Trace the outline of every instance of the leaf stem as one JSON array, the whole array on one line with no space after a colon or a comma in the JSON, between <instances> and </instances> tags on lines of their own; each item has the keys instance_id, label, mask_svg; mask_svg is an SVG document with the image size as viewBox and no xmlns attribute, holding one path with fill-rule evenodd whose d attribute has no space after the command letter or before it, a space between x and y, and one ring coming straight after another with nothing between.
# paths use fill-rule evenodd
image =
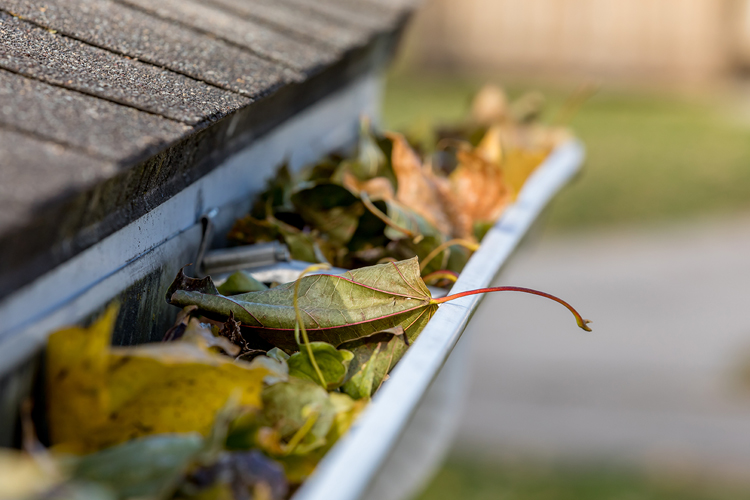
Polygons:
<instances>
[{"instance_id":1,"label":"leaf stem","mask_svg":"<svg viewBox=\"0 0 750 500\"><path fill-rule=\"evenodd\" d=\"M317 421L320 413L316 411L312 411L306 420L302 427L300 427L290 440L287 445L286 450L286 454L291 454L309 432Z\"/></svg>"},{"instance_id":2,"label":"leaf stem","mask_svg":"<svg viewBox=\"0 0 750 500\"><path fill-rule=\"evenodd\" d=\"M446 279L454 283L458 280L458 274L452 271L448 270L441 270L430 273L423 277L423 281L426 283L437 282L442 279Z\"/></svg>"},{"instance_id":3,"label":"leaf stem","mask_svg":"<svg viewBox=\"0 0 750 500\"><path fill-rule=\"evenodd\" d=\"M420 271L423 271L431 261L450 246L457 245L464 247L472 251L476 251L479 247L479 244L465 239L452 239L443 243L431 251L420 263Z\"/></svg>"},{"instance_id":4,"label":"leaf stem","mask_svg":"<svg viewBox=\"0 0 750 500\"><path fill-rule=\"evenodd\" d=\"M599 86L593 82L589 81L579 86L572 94L568 96L552 123L557 126L563 126L568 125L580 108L593 96L598 92Z\"/></svg>"},{"instance_id":5,"label":"leaf stem","mask_svg":"<svg viewBox=\"0 0 750 500\"><path fill-rule=\"evenodd\" d=\"M467 296L491 292L512 291L527 293L544 297L552 300L566 307L575 317L579 327L586 331L593 331L586 325L592 321L583 318L571 305L559 298L547 293L528 288L509 286L502 286L500 287L493 287L467 291L459 293L436 299L431 299L431 304L439 304Z\"/></svg>"},{"instance_id":6,"label":"leaf stem","mask_svg":"<svg viewBox=\"0 0 750 500\"><path fill-rule=\"evenodd\" d=\"M323 388L327 388L327 383L315 359L304 324L298 302L299 289L301 280L307 273L324 269L330 269L330 264L324 263L308 266L300 275L295 282L293 297L293 303L297 322L295 328L295 338L299 346L299 336L297 330L301 330L302 335L305 346L312 365L321 382Z\"/></svg>"},{"instance_id":7,"label":"leaf stem","mask_svg":"<svg viewBox=\"0 0 750 500\"><path fill-rule=\"evenodd\" d=\"M360 194L361 200L367 209L374 215L386 224L397 231L402 233L411 238L415 239L421 235L415 233L408 229L401 226L395 222L373 204L368 195L363 190Z\"/></svg>"}]
</instances>

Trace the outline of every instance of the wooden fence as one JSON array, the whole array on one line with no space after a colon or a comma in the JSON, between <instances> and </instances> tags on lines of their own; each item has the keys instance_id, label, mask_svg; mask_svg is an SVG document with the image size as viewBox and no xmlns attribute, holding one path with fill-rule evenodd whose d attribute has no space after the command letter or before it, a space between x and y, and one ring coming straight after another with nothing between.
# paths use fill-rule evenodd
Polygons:
<instances>
[{"instance_id":1,"label":"wooden fence","mask_svg":"<svg viewBox=\"0 0 750 500\"><path fill-rule=\"evenodd\" d=\"M415 20L407 44L410 61L428 66L486 71L502 70L518 74L553 74L577 77L696 81L715 79L750 61L750 0L428 0Z\"/></svg>"}]
</instances>

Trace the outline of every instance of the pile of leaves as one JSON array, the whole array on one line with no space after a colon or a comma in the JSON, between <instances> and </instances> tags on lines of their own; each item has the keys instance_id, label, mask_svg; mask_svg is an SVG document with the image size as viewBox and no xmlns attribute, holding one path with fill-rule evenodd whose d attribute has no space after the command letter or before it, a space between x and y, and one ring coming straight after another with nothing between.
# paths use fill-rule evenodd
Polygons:
<instances>
[{"instance_id":1,"label":"pile of leaves","mask_svg":"<svg viewBox=\"0 0 750 500\"><path fill-rule=\"evenodd\" d=\"M495 87L484 87L475 98L470 118L460 126L432 131L433 146L428 149L426 140L414 140L410 143L404 135L390 132L378 136L364 119L362 123L359 144L353 156L332 155L296 174L282 166L267 188L258 198L250 214L236 222L228 236L234 243L245 244L276 240L286 243L294 259L311 262L327 262L338 267L352 269L385 261L419 257L424 277L436 271L460 272L482 237L517 195L526 179L555 147L570 136L563 128L544 127L537 122L543 101L537 93L528 94L509 105L503 91Z\"/></svg>"},{"instance_id":2,"label":"pile of leaves","mask_svg":"<svg viewBox=\"0 0 750 500\"><path fill-rule=\"evenodd\" d=\"M355 158L329 159L310 168L294 180L285 168L261 198L253 214L238 221L230 234L237 241L252 242L282 239L297 259L317 262L296 281L270 288L239 272L217 287L210 277L195 280L180 271L166 294L166 301L182 309L163 342L132 347L111 347L111 335L117 312L112 306L89 328L73 327L51 334L47 347L46 386L50 450L40 446L26 421L25 452L0 452L0 497L97 500L135 498L232 499L284 500L311 474L323 456L347 430L442 303L473 293L516 290L551 298L571 310L581 328L588 330L587 323L570 305L545 293L517 287L498 287L433 298L422 275L460 270L488 224L494 221L558 138L535 125L519 103L510 109L495 89L480 92L471 123L456 130L441 132L445 145L422 159L400 134L374 135L365 123ZM341 275L305 273L329 266L328 262L353 269Z\"/></svg>"},{"instance_id":3,"label":"pile of leaves","mask_svg":"<svg viewBox=\"0 0 750 500\"><path fill-rule=\"evenodd\" d=\"M183 316L180 320L185 326L175 341L131 347L109 347L117 308L112 307L89 328L74 327L56 332L50 337L47 352L47 385L49 428L53 448L46 450L33 441L25 443L30 454L6 451L0 455L0 497L97 500L125 498L284 499L290 492L290 484L298 483L308 475L320 458L347 429L364 404L342 393L331 393L305 378L294 375L304 364L276 349L249 362L234 358L238 351L233 343L193 317Z\"/></svg>"}]
</instances>

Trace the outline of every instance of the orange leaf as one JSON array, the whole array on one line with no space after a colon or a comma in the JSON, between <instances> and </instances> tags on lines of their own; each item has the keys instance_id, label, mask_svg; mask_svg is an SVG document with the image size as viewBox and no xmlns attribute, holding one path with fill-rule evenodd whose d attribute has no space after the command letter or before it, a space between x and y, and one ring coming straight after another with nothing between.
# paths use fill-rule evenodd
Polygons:
<instances>
[{"instance_id":1,"label":"orange leaf","mask_svg":"<svg viewBox=\"0 0 750 500\"><path fill-rule=\"evenodd\" d=\"M419 157L411 148L401 134L390 133L386 135L393 142L392 159L392 165L398 184L396 195L396 200L418 213L439 230L446 234L450 234L452 227L444 208L444 203L438 191L434 176L430 175L429 170L424 168Z\"/></svg>"},{"instance_id":2,"label":"orange leaf","mask_svg":"<svg viewBox=\"0 0 750 500\"><path fill-rule=\"evenodd\" d=\"M459 163L458 167L451 173L450 180L455 197L455 202L458 209L471 223L464 222L461 226L454 228L454 234L459 237L469 238L473 235L473 221L493 221L497 219L511 200L513 195L512 191L504 179L503 172L497 164L488 161L476 152L458 151L457 156Z\"/></svg>"}]
</instances>

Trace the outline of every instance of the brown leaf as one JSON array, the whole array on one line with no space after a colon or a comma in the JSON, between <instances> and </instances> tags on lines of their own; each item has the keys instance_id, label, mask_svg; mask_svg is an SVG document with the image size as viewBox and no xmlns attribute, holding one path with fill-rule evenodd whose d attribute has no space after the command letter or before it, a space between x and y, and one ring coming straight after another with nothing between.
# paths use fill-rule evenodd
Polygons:
<instances>
[{"instance_id":1,"label":"brown leaf","mask_svg":"<svg viewBox=\"0 0 750 500\"><path fill-rule=\"evenodd\" d=\"M224 323L222 328L219 332L219 335L224 337L239 348L238 355L242 356L251 350L241 333L240 322L236 321L232 312L230 312L230 315Z\"/></svg>"},{"instance_id":2,"label":"brown leaf","mask_svg":"<svg viewBox=\"0 0 750 500\"><path fill-rule=\"evenodd\" d=\"M350 190L354 194L358 195L364 191L373 201L386 200L393 200L395 197L393 186L387 178L383 177L376 177L365 181L361 181L355 176L346 170L343 174L342 182L343 186Z\"/></svg>"},{"instance_id":3,"label":"brown leaf","mask_svg":"<svg viewBox=\"0 0 750 500\"><path fill-rule=\"evenodd\" d=\"M473 238L473 221L494 221L500 216L505 208L511 201L513 194L505 180L502 171L498 165L487 160L475 152L463 151L458 151L457 156L459 163L458 167L449 175L456 205L460 213L466 216L454 230L454 235L463 238ZM467 224L467 219L472 222Z\"/></svg>"},{"instance_id":4,"label":"brown leaf","mask_svg":"<svg viewBox=\"0 0 750 500\"><path fill-rule=\"evenodd\" d=\"M177 315L174 325L168 329L163 338L164 342L177 340L183 336L184 334L192 314L198 310L197 306L191 305L182 309Z\"/></svg>"},{"instance_id":5,"label":"brown leaf","mask_svg":"<svg viewBox=\"0 0 750 500\"><path fill-rule=\"evenodd\" d=\"M419 214L443 233L450 234L452 229L449 219L445 212L444 206L433 176L429 174L429 170L423 167L419 157L411 148L401 134L390 133L386 135L393 142L392 159L392 164L398 185L396 193L396 200L410 208Z\"/></svg>"}]
</instances>

